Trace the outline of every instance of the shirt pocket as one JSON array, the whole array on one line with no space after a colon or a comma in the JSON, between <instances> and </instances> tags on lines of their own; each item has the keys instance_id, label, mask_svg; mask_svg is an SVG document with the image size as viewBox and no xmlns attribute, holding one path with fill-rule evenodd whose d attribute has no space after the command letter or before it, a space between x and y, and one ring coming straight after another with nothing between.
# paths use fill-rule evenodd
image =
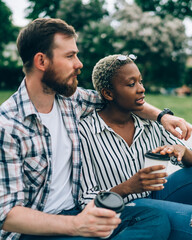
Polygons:
<instances>
[{"instance_id":1,"label":"shirt pocket","mask_svg":"<svg viewBox=\"0 0 192 240\"><path fill-rule=\"evenodd\" d=\"M23 174L25 189L33 188L36 189L42 187L42 186L44 183L47 176L48 168L48 161L45 154L41 154L41 155L31 157L27 157L25 158L23 168L24 174Z\"/></svg>"}]
</instances>

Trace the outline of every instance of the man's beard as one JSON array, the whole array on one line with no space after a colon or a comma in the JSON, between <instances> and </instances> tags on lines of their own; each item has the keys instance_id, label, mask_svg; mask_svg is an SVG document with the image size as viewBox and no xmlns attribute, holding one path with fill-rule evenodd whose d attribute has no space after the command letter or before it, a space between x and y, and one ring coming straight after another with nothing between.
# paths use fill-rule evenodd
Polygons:
<instances>
[{"instance_id":1,"label":"man's beard","mask_svg":"<svg viewBox=\"0 0 192 240\"><path fill-rule=\"evenodd\" d=\"M68 97L72 96L75 91L76 91L78 82L77 79L75 79L74 75L76 75L78 74L80 70L78 70L72 75L71 75L65 79L61 79L60 77L57 77L57 75L55 71L50 67L49 69L45 71L41 81L43 85L43 89L45 93L50 94L54 92L62 95ZM73 84L69 85L68 82L73 76L73 79L74 79Z\"/></svg>"}]
</instances>

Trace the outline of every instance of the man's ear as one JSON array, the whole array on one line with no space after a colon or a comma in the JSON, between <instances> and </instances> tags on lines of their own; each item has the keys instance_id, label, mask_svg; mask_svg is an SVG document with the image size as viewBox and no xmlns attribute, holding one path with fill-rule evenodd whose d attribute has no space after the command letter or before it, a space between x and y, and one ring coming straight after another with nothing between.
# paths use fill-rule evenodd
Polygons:
<instances>
[{"instance_id":1,"label":"man's ear","mask_svg":"<svg viewBox=\"0 0 192 240\"><path fill-rule=\"evenodd\" d=\"M113 100L113 94L111 90L107 89L102 89L101 92L102 95L106 100L111 101Z\"/></svg>"},{"instance_id":2,"label":"man's ear","mask_svg":"<svg viewBox=\"0 0 192 240\"><path fill-rule=\"evenodd\" d=\"M44 54L40 52L39 52L35 54L34 59L34 64L36 68L42 71L45 71L46 67L48 63L48 59L45 54Z\"/></svg>"}]
</instances>

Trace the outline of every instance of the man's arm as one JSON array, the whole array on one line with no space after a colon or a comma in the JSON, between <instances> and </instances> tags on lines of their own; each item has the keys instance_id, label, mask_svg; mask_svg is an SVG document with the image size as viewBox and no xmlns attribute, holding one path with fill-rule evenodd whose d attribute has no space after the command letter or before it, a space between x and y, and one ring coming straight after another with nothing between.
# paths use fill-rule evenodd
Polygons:
<instances>
[{"instance_id":1,"label":"man's arm","mask_svg":"<svg viewBox=\"0 0 192 240\"><path fill-rule=\"evenodd\" d=\"M24 207L16 206L9 212L3 225L3 230L10 232L16 232L24 234L49 236L54 235L84 236L92 236L101 237L108 236L112 230L116 228L120 222L120 218L116 218L116 213L110 210L98 208L95 207L92 200L81 213L76 216L69 216L48 214L35 210Z\"/></svg>"},{"instance_id":2,"label":"man's arm","mask_svg":"<svg viewBox=\"0 0 192 240\"><path fill-rule=\"evenodd\" d=\"M188 123L182 118L181 118L167 114L165 114L161 119L161 123L166 130L170 132L175 136L180 139L183 139L188 140L191 135L192 131L192 126ZM144 104L144 108L142 111L136 112L134 113L141 117L145 119L148 119L156 121L159 114L160 114L161 110L147 103ZM181 129L181 133L176 130L176 128L180 128Z\"/></svg>"}]
</instances>

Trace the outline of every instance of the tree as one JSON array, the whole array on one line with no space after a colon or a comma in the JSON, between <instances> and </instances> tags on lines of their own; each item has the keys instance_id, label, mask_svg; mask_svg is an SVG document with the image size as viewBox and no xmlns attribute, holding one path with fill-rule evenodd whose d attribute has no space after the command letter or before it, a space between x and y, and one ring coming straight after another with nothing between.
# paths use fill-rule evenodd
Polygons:
<instances>
[{"instance_id":1,"label":"tree","mask_svg":"<svg viewBox=\"0 0 192 240\"><path fill-rule=\"evenodd\" d=\"M108 15L108 12L104 7L105 0L89 0L88 3L85 3L81 0L72 1L70 0L60 0L60 7L57 13L57 17L64 19L67 23L72 25L76 30L76 31L80 31L82 30L84 26L89 25L89 23L93 21L94 22L100 21L103 17Z\"/></svg>"},{"instance_id":2,"label":"tree","mask_svg":"<svg viewBox=\"0 0 192 240\"><path fill-rule=\"evenodd\" d=\"M163 19L149 12L144 12L137 6L124 3L125 6L119 5L120 9L115 13L114 17L117 21L118 25L116 23L116 32L118 39L116 46L121 53L133 53L138 56L137 62L140 66L143 75L145 79L145 85L148 86L152 85L172 87L180 85L183 78L182 74L185 66L186 53L185 55L186 40L185 29L182 21L169 15L164 18Z\"/></svg>"},{"instance_id":3,"label":"tree","mask_svg":"<svg viewBox=\"0 0 192 240\"><path fill-rule=\"evenodd\" d=\"M3 64L5 60L5 56L3 55L3 51L5 47L9 42L14 41L15 41L18 30L18 28L14 26L13 27L12 20L12 13L10 9L5 5L5 3L0 0L0 65L4 65Z\"/></svg>"},{"instance_id":4,"label":"tree","mask_svg":"<svg viewBox=\"0 0 192 240\"><path fill-rule=\"evenodd\" d=\"M60 0L28 0L31 4L29 6L26 10L27 10L27 15L26 17L33 20L39 17L43 17L47 16L50 17L55 18L60 5Z\"/></svg>"},{"instance_id":5,"label":"tree","mask_svg":"<svg viewBox=\"0 0 192 240\"><path fill-rule=\"evenodd\" d=\"M81 74L79 78L79 82L82 87L88 88L92 88L92 82L91 77L93 68L97 61L102 58L110 54L113 54L114 50L114 45L113 47L115 32L114 34L114 30L110 25L107 20L101 20L103 21L89 23L86 27L85 25L83 29L79 34L78 45L80 51L79 56L83 63L84 67Z\"/></svg>"},{"instance_id":6,"label":"tree","mask_svg":"<svg viewBox=\"0 0 192 240\"><path fill-rule=\"evenodd\" d=\"M160 16L163 17L164 17L169 14L177 18L183 19L188 16L188 17L192 17L192 1L190 0L147 0L135 0L136 3L141 7L143 11L150 11L155 12L155 14Z\"/></svg>"}]
</instances>

